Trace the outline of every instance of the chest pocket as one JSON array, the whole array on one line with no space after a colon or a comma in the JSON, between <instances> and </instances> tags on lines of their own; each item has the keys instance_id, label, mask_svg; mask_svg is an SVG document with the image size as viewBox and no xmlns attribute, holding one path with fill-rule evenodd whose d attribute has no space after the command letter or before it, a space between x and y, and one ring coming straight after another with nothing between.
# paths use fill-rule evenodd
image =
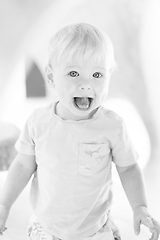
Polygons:
<instances>
[{"instance_id":1,"label":"chest pocket","mask_svg":"<svg viewBox=\"0 0 160 240\"><path fill-rule=\"evenodd\" d=\"M79 170L80 174L85 175L92 175L100 170L106 168L104 167L111 164L109 162L110 158L110 150L108 146L108 144L80 144L79 147Z\"/></svg>"}]
</instances>

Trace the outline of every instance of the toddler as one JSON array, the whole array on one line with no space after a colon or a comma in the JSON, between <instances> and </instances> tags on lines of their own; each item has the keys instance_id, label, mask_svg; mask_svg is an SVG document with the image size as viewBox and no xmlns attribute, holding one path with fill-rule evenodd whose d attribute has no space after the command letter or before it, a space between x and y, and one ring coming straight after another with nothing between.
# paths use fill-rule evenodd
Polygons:
<instances>
[{"instance_id":1,"label":"toddler","mask_svg":"<svg viewBox=\"0 0 160 240\"><path fill-rule=\"evenodd\" d=\"M16 145L18 153L9 170L8 176L0 200L0 231L2 235L6 229L5 225L11 207L32 176L31 197L31 203L33 210L28 229L28 240L53 240L57 239L68 240L108 240L121 239L119 232L110 215L110 210L112 202L112 179L111 175L112 163L114 163L133 212L134 231L138 235L140 231L140 225L144 224L150 231L152 235L151 240L157 240L159 236L158 222L152 218L148 210L143 181L140 169L137 163L138 156L131 142L122 118L112 111L104 108L102 104L106 99L110 80L112 73L116 67L112 43L106 33L88 24L82 23L67 26L59 30L50 41L50 49L49 63L46 68L46 73L48 84L57 95L57 101L45 107L34 110L28 120Z\"/></svg>"}]
</instances>

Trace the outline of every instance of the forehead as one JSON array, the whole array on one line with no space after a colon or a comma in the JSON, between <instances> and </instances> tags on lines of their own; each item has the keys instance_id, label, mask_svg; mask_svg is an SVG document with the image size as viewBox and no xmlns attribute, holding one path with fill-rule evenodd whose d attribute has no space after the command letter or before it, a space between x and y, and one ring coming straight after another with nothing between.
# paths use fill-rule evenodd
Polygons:
<instances>
[{"instance_id":1,"label":"forehead","mask_svg":"<svg viewBox=\"0 0 160 240\"><path fill-rule=\"evenodd\" d=\"M73 66L81 68L81 67L90 68L88 67L94 68L99 67L97 68L105 69L106 67L106 62L104 61L97 61L93 59L89 59L81 61L80 61L76 59L72 60L74 61L68 62L65 63L66 67L70 68L71 67L75 67Z\"/></svg>"},{"instance_id":2,"label":"forehead","mask_svg":"<svg viewBox=\"0 0 160 240\"><path fill-rule=\"evenodd\" d=\"M96 48L97 47L93 48L95 49L87 47L89 48L84 47L86 48L82 49L84 48L80 48L74 49L76 48L70 49L65 49L64 51L60 51L55 53L55 51L50 57L51 62L53 60L57 62L58 63L64 60L67 64L71 64L76 61L77 62L80 64L89 61L87 60L91 61L92 60L97 63L101 62L107 62L105 61L109 60L109 56L104 49Z\"/></svg>"},{"instance_id":3,"label":"forehead","mask_svg":"<svg viewBox=\"0 0 160 240\"><path fill-rule=\"evenodd\" d=\"M57 64L55 65L57 66L56 68L60 70L81 70L86 71L90 70L92 71L97 70L102 71L106 71L110 68L106 65L108 64L104 61L97 61L93 59L89 59L82 61L77 60L79 59L73 59L72 61L68 62L64 59L63 59Z\"/></svg>"}]
</instances>

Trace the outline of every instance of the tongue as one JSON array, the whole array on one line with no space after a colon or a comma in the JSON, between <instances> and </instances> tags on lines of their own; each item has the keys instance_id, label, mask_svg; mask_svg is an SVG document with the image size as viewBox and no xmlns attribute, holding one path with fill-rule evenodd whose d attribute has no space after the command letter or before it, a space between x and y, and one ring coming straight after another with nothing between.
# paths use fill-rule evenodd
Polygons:
<instances>
[{"instance_id":1,"label":"tongue","mask_svg":"<svg viewBox=\"0 0 160 240\"><path fill-rule=\"evenodd\" d=\"M76 104L77 106L82 109L88 109L90 105L90 102L89 98L85 97L81 98L82 97L77 97L75 98Z\"/></svg>"}]
</instances>

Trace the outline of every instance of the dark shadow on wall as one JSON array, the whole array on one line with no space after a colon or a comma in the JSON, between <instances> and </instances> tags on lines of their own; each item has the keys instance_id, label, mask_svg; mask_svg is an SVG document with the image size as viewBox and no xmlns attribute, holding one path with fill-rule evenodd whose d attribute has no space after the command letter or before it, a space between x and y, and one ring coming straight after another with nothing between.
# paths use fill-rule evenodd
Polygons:
<instances>
[{"instance_id":1,"label":"dark shadow on wall","mask_svg":"<svg viewBox=\"0 0 160 240\"><path fill-rule=\"evenodd\" d=\"M43 77L37 65L33 62L32 62L28 71L28 73L26 70L26 97L29 98L33 98L33 97L37 98L42 97L46 97L46 93L45 82Z\"/></svg>"}]
</instances>

